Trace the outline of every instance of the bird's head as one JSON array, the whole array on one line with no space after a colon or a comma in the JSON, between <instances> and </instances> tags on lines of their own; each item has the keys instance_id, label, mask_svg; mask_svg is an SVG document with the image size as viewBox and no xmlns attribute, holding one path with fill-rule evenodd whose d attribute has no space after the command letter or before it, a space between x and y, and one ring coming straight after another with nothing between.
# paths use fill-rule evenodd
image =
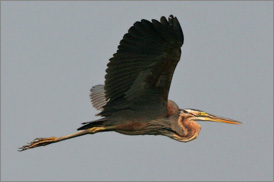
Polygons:
<instances>
[{"instance_id":1,"label":"bird's head","mask_svg":"<svg viewBox=\"0 0 274 182\"><path fill-rule=\"evenodd\" d=\"M196 122L194 121L205 121L218 122L232 124L240 124L242 123L231 119L230 119L217 116L207 113L206 112L194 109L180 109L180 112L177 124L173 124L172 127L173 131L177 131L170 134L166 136L168 136L178 141L184 142L188 142L197 138L201 129L201 126Z\"/></svg>"},{"instance_id":2,"label":"bird's head","mask_svg":"<svg viewBox=\"0 0 274 182\"><path fill-rule=\"evenodd\" d=\"M195 121L205 121L218 122L232 124L240 124L242 123L231 119L221 117L210 114L200 110L194 109L183 109L185 110L181 110L186 114L188 114L190 118L188 119Z\"/></svg>"}]
</instances>

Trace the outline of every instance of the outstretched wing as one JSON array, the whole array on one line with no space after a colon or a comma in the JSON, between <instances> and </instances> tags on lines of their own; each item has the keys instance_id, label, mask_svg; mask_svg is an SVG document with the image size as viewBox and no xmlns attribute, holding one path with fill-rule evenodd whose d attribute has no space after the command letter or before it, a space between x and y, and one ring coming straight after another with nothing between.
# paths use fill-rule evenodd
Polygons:
<instances>
[{"instance_id":1,"label":"outstretched wing","mask_svg":"<svg viewBox=\"0 0 274 182\"><path fill-rule=\"evenodd\" d=\"M171 15L168 20L164 17L161 17L160 21L154 20L151 22L144 20L137 22L129 29L127 34L125 34L118 47L118 51L114 54L107 66L105 81L105 97L108 101L103 108L104 110L98 115L107 116L118 111L125 110L137 111L161 109L161 111L167 112L167 105L169 89L174 71L176 66L179 61L181 53L180 49L184 40L183 33L177 18Z\"/></svg>"},{"instance_id":2,"label":"outstretched wing","mask_svg":"<svg viewBox=\"0 0 274 182\"><path fill-rule=\"evenodd\" d=\"M103 106L105 106L107 102L106 97L105 99L105 94L104 85L97 85L93 86L90 90L90 96L91 102L94 108L98 109L96 110L101 110L101 111L103 110Z\"/></svg>"}]
</instances>

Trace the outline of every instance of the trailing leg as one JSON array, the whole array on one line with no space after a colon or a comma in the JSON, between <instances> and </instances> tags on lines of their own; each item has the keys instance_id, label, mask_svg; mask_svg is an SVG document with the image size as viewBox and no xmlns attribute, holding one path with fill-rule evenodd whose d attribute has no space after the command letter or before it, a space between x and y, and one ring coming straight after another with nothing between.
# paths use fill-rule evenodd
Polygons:
<instances>
[{"instance_id":1,"label":"trailing leg","mask_svg":"<svg viewBox=\"0 0 274 182\"><path fill-rule=\"evenodd\" d=\"M89 128L85 130L74 133L66 136L58 137L39 138L34 139L32 142L27 145L25 145L19 148L18 151L22 151L37 147L44 146L54 143L60 142L61 141L88 134L92 134L103 131L110 131L115 129L115 127L109 126L98 126L100 127L95 127Z\"/></svg>"}]
</instances>

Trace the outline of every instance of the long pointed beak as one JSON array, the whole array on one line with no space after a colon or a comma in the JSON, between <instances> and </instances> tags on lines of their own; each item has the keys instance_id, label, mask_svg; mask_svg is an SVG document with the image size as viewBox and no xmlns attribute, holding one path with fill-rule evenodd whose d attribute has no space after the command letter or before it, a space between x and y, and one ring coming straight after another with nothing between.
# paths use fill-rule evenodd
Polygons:
<instances>
[{"instance_id":1,"label":"long pointed beak","mask_svg":"<svg viewBox=\"0 0 274 182\"><path fill-rule=\"evenodd\" d=\"M242 124L241 122L226 118L216 116L210 115L206 116L200 116L194 119L195 120L205 121L218 122L232 124Z\"/></svg>"}]
</instances>

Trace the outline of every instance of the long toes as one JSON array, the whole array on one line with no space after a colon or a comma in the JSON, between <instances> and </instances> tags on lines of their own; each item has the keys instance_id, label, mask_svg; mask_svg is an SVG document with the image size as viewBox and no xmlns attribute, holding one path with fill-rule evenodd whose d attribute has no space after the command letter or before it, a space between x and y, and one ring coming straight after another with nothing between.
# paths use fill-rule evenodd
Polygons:
<instances>
[{"instance_id":1,"label":"long toes","mask_svg":"<svg viewBox=\"0 0 274 182\"><path fill-rule=\"evenodd\" d=\"M32 142L27 145L25 145L20 148L18 148L18 151L22 151L32 148L34 148L47 145L52 143L56 142L56 139L58 138L54 137L51 137L47 138L37 138L32 141Z\"/></svg>"}]
</instances>

